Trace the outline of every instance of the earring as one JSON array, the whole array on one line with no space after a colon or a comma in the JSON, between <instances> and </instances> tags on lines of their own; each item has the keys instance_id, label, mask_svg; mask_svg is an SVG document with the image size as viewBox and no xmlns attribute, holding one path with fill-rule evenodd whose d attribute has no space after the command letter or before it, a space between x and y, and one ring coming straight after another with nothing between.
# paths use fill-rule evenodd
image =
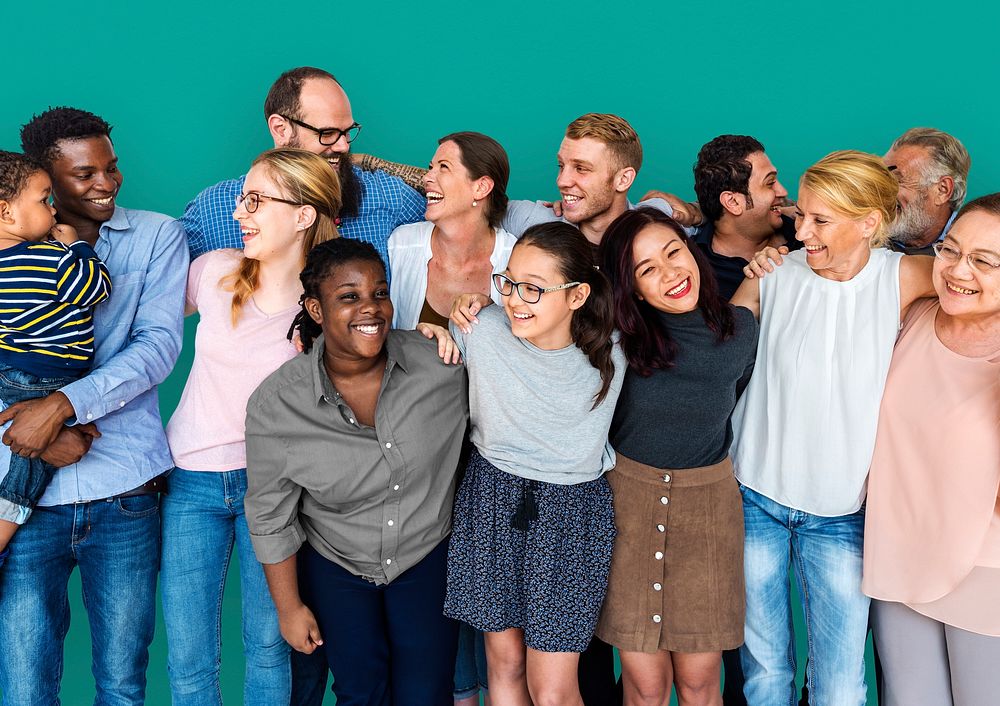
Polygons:
<instances>
[{"instance_id":1,"label":"earring","mask_svg":"<svg viewBox=\"0 0 1000 706\"><path fill-rule=\"evenodd\" d=\"M472 206L475 207L478 205L478 201L474 199L472 202Z\"/></svg>"}]
</instances>

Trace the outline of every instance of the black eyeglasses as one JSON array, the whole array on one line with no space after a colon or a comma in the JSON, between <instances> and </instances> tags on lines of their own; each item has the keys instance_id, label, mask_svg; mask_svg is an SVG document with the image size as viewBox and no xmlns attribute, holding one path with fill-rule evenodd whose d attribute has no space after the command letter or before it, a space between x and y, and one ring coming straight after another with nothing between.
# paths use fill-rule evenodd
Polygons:
<instances>
[{"instance_id":1,"label":"black eyeglasses","mask_svg":"<svg viewBox=\"0 0 1000 706\"><path fill-rule=\"evenodd\" d=\"M516 287L518 295L523 302L529 304L537 303L544 293L561 290L580 285L581 283L576 281L550 287L539 287L538 285L526 282L515 282L504 275L498 273L493 275L493 283L498 292L503 296L510 296Z\"/></svg>"},{"instance_id":2,"label":"black eyeglasses","mask_svg":"<svg viewBox=\"0 0 1000 706\"><path fill-rule=\"evenodd\" d=\"M267 200L280 202L292 205L301 206L306 204L298 202L271 196L252 191L245 194L238 194L235 198L235 202L237 208L242 204L248 213L253 213L258 210L261 200Z\"/></svg>"},{"instance_id":3,"label":"black eyeglasses","mask_svg":"<svg viewBox=\"0 0 1000 706\"><path fill-rule=\"evenodd\" d=\"M342 130L337 128L318 128L296 119L291 118L287 116L282 116L291 123L309 130L317 134L320 145L329 146L336 144L343 136L349 144L357 138L362 126L356 122L347 128Z\"/></svg>"}]
</instances>

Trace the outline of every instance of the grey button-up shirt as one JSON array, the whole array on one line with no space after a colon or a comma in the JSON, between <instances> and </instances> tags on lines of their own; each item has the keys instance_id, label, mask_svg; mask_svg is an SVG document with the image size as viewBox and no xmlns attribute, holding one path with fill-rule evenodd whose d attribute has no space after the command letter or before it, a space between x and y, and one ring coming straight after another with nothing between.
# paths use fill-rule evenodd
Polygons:
<instances>
[{"instance_id":1,"label":"grey button-up shirt","mask_svg":"<svg viewBox=\"0 0 1000 706\"><path fill-rule=\"evenodd\" d=\"M426 556L450 531L456 474L468 420L467 376L464 366L445 365L438 359L436 344L413 331L392 330L386 342L387 362L377 405L375 428L359 425L352 410L335 389L323 367L323 339L318 340L310 354L292 358L261 384L248 401L246 425L248 488L245 500L246 515L255 552L261 563L276 564L293 555L305 540L321 555L354 574L381 584L388 583Z\"/></svg>"}]
</instances>

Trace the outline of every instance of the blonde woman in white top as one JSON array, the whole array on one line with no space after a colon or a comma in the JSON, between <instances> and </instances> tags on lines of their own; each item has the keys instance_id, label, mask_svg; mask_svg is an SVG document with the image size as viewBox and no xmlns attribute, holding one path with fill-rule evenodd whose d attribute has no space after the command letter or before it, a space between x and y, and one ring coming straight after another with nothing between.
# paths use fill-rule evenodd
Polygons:
<instances>
[{"instance_id":1,"label":"blonde woman in white top","mask_svg":"<svg viewBox=\"0 0 1000 706\"><path fill-rule=\"evenodd\" d=\"M784 265L764 279L746 279L731 302L752 309L761 321L755 372L733 415L733 459L744 500L747 617L741 659L746 679L744 690L749 706L793 705L797 702L789 580L790 560L803 597L809 641L808 684L811 703L859 706L866 703L864 653L869 601L861 591L865 483L874 445L878 409L901 316L916 299L932 295L930 257L905 257L882 248L896 211L898 183L878 157L850 150L829 154L805 172L800 184L795 236L805 248L784 258Z\"/></svg>"},{"instance_id":2,"label":"blonde woman in white top","mask_svg":"<svg viewBox=\"0 0 1000 706\"><path fill-rule=\"evenodd\" d=\"M390 236L388 248L392 278L390 294L395 307L394 328L411 329L421 322L447 327L452 302L462 293L477 292L492 295L492 273L504 270L516 239L500 227L508 202L506 191L509 174L508 158L501 145L488 136L473 132L459 132L442 137L424 179L427 200L426 221L399 227Z\"/></svg>"}]
</instances>

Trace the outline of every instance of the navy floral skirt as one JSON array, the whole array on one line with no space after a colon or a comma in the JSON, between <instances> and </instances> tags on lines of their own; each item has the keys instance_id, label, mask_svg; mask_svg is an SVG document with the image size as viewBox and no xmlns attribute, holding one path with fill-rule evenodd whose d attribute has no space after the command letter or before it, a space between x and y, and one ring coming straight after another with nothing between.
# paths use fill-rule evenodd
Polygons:
<instances>
[{"instance_id":1,"label":"navy floral skirt","mask_svg":"<svg viewBox=\"0 0 1000 706\"><path fill-rule=\"evenodd\" d=\"M501 471L473 450L456 498L453 528L448 557L448 579L445 614L488 633L514 628L523 629L526 647L545 652L583 652L594 634L606 590L615 532L611 490L605 477L575 485L561 485L529 480Z\"/></svg>"}]
</instances>

